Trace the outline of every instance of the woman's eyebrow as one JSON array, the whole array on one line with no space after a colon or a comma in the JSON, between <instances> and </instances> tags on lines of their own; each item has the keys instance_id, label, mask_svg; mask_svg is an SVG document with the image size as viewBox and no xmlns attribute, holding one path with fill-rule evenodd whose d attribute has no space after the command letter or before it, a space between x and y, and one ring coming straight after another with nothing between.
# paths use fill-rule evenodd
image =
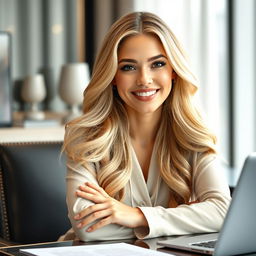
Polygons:
<instances>
[{"instance_id":1,"label":"woman's eyebrow","mask_svg":"<svg viewBox=\"0 0 256 256\"><path fill-rule=\"evenodd\" d=\"M134 59L125 58L120 60L119 59L118 63L127 62L134 63L138 63L138 61ZM162 58L162 57L167 59L167 57L162 54L160 54L149 58L148 60L149 62L157 59Z\"/></svg>"},{"instance_id":2,"label":"woman's eyebrow","mask_svg":"<svg viewBox=\"0 0 256 256\"><path fill-rule=\"evenodd\" d=\"M158 59L158 58L162 58L162 57L167 59L167 57L165 55L161 54L154 56L148 59L148 61L152 61Z\"/></svg>"},{"instance_id":3,"label":"woman's eyebrow","mask_svg":"<svg viewBox=\"0 0 256 256\"><path fill-rule=\"evenodd\" d=\"M138 62L134 59L131 59L126 58L119 60L118 63L125 62L137 63Z\"/></svg>"}]
</instances>

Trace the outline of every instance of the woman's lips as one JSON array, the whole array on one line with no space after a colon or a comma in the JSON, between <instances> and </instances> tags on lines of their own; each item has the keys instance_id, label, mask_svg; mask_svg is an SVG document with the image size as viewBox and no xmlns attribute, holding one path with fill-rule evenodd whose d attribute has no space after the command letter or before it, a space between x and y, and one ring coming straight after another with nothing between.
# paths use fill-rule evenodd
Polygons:
<instances>
[{"instance_id":1,"label":"woman's lips","mask_svg":"<svg viewBox=\"0 0 256 256\"><path fill-rule=\"evenodd\" d=\"M160 89L152 89L150 90L140 90L132 92L132 93L138 100L145 101L149 101L153 99L156 95L159 90Z\"/></svg>"}]
</instances>

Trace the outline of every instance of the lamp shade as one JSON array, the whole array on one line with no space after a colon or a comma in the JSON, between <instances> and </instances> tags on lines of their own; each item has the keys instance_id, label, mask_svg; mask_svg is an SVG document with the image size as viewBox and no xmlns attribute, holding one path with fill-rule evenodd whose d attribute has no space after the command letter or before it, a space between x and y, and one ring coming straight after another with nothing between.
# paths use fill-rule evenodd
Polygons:
<instances>
[{"instance_id":1,"label":"lamp shade","mask_svg":"<svg viewBox=\"0 0 256 256\"><path fill-rule=\"evenodd\" d=\"M77 105L82 103L83 99L83 93L85 89L89 82L90 77L89 72L89 68L87 63L72 63L70 64L66 64L62 66L59 84L59 94L62 100L68 104L71 105Z\"/></svg>"}]
</instances>

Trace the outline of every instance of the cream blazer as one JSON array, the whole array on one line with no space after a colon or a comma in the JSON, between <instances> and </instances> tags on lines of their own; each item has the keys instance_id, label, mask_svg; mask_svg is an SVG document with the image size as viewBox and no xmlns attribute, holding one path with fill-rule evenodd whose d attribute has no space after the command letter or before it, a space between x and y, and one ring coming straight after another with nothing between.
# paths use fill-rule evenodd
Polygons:
<instances>
[{"instance_id":1,"label":"cream blazer","mask_svg":"<svg viewBox=\"0 0 256 256\"><path fill-rule=\"evenodd\" d=\"M191 201L198 200L201 202L189 205L180 205L175 208L168 208L169 197L170 193L169 188L159 175L160 171L157 162L155 148L151 157L147 182L146 183L134 150L132 156L133 169L130 181L126 187L126 194L124 203L133 207L139 207L146 217L149 227L147 228L137 228L133 229L124 227L116 224L111 224L93 232L89 233L85 231L87 227L80 229L75 228L78 222L73 219L74 215L78 213L85 208L93 204L92 202L76 196L75 193L79 186L88 181L98 184L96 178L83 167L79 166L68 160L67 165L67 173L66 177L68 214L73 228L60 238L60 240L74 239L77 238L84 241L127 239L134 238L143 239L156 237L196 233L213 232L219 231L221 227L231 199L229 189L218 160L216 156L210 155L202 162L198 163L196 155L193 160L193 169L192 192Z\"/></svg>"}]
</instances>

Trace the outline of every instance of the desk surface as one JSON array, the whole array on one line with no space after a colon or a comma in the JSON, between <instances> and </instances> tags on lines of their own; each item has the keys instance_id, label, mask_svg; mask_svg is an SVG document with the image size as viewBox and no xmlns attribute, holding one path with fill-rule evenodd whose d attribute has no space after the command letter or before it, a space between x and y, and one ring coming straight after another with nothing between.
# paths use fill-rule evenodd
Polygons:
<instances>
[{"instance_id":1,"label":"desk surface","mask_svg":"<svg viewBox=\"0 0 256 256\"><path fill-rule=\"evenodd\" d=\"M19 256L24 256L24 254L20 253L19 250L22 249L43 248L69 246L90 245L101 244L120 243L122 242L153 250L155 250L169 254L177 256L195 256L204 255L202 254L196 253L183 251L174 249L166 248L157 244L158 241L163 240L170 238L171 237L160 237L158 238L157 238L141 240L132 239L126 240L104 241L100 242L99 241L95 242L83 242L76 240L72 240L60 242L40 243L36 244L18 245L14 246L0 247L0 255ZM243 254L243 256L256 256L256 253L252 253L250 254Z\"/></svg>"},{"instance_id":2,"label":"desk surface","mask_svg":"<svg viewBox=\"0 0 256 256\"><path fill-rule=\"evenodd\" d=\"M74 241L70 240L70 241L57 242L45 243L40 243L31 245L13 246L0 248L0 255L19 256L23 255L24 256L25 255L19 252L19 251L22 247L22 249L40 248L66 246L93 245L91 244L117 243L124 242L130 244L131 244L145 248L155 250L169 254L177 256L196 256L203 255L198 253L188 252L173 249L165 248L161 246L157 245L157 241L167 239L167 237L162 237L158 238L143 240L118 240L114 241L94 242L88 242ZM249 256L256 256L256 252L251 254L245 254Z\"/></svg>"},{"instance_id":3,"label":"desk surface","mask_svg":"<svg viewBox=\"0 0 256 256\"><path fill-rule=\"evenodd\" d=\"M156 244L161 239L167 239L165 238L154 238L156 239L140 240L120 240L114 241L94 242L90 242L72 241L56 242L46 243L42 243L30 245L14 246L0 248L0 255L18 256L25 255L19 252L20 249L37 248L55 247L64 246L72 246L87 245L113 243L118 243L123 242L134 245L149 249L156 250L170 254L178 256L197 256L201 254L196 254L188 252L185 252L177 250L173 250L165 248Z\"/></svg>"}]
</instances>

